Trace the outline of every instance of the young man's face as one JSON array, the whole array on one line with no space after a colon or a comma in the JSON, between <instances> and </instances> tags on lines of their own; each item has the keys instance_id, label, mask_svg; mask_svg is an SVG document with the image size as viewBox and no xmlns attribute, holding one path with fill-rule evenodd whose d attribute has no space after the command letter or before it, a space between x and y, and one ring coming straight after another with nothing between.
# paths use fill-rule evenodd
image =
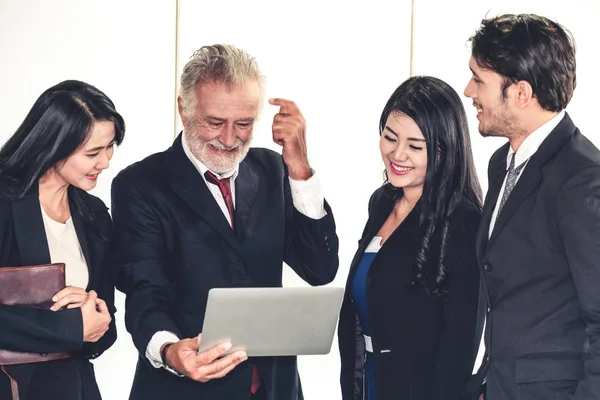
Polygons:
<instances>
[{"instance_id":1,"label":"young man's face","mask_svg":"<svg viewBox=\"0 0 600 400\"><path fill-rule=\"evenodd\" d=\"M473 105L477 111L477 118L479 121L478 131L484 136L496 136L509 137L516 132L517 121L511 108L511 91L509 86L505 98L502 92L502 87L505 79L499 74L492 70L481 68L472 56L469 62L469 66L473 74L471 79L464 90L464 95L473 100Z\"/></svg>"}]
</instances>

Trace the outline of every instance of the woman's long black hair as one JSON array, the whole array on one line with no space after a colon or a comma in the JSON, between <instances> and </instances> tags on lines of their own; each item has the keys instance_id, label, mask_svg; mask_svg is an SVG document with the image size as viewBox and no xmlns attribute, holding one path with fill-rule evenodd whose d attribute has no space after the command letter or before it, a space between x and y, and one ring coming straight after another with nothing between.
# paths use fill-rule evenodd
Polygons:
<instances>
[{"instance_id":1,"label":"woman's long black hair","mask_svg":"<svg viewBox=\"0 0 600 400\"><path fill-rule=\"evenodd\" d=\"M417 125L425 138L428 158L422 196L419 202L420 222L422 238L416 257L415 273L412 284L424 283L433 294L440 295L444 293L447 279L447 272L444 262L447 249L449 222L451 216L461 201L465 199L481 209L482 193L475 171L465 110L459 96L448 84L437 78L425 76L410 77L396 89L385 106L380 119L380 134L383 132L390 114L404 115L412 119ZM402 191L398 190L398 196L402 196ZM439 243L439 248L432 247Z\"/></svg>"},{"instance_id":2,"label":"woman's long black hair","mask_svg":"<svg viewBox=\"0 0 600 400\"><path fill-rule=\"evenodd\" d=\"M2 188L0 198L17 199L24 196L38 184L39 180L47 171L66 159L84 145L89 137L94 123L98 121L109 121L114 124L115 134L114 143L120 145L124 137L125 129L124 120L116 110L114 104L105 94L95 87L84 82L73 80L67 80L47 89L37 100L17 130L0 149L0 184ZM92 214L83 201L82 193L78 190L69 190L70 200L74 201L86 222L92 222Z\"/></svg>"}]
</instances>

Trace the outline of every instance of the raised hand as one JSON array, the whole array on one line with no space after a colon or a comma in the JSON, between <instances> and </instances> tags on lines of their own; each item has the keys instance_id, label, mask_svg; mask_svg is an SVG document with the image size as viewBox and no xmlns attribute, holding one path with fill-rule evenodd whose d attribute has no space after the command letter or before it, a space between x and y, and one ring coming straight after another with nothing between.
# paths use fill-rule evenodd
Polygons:
<instances>
[{"instance_id":1,"label":"raised hand","mask_svg":"<svg viewBox=\"0 0 600 400\"><path fill-rule=\"evenodd\" d=\"M290 177L295 180L306 180L312 176L312 172L308 160L305 134L306 130L306 124L304 118L296 104L292 101L279 98L273 98L268 100L271 105L279 106L280 110L274 117L272 128L274 142L279 144L283 147L282 152L283 159L288 169Z\"/></svg>"}]
</instances>

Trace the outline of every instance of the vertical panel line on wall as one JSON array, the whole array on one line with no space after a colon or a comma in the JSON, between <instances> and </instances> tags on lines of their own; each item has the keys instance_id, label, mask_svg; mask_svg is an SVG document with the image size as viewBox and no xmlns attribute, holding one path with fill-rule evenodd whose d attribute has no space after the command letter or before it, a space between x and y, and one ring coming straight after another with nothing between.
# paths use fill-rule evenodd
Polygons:
<instances>
[{"instance_id":1,"label":"vertical panel line on wall","mask_svg":"<svg viewBox=\"0 0 600 400\"><path fill-rule=\"evenodd\" d=\"M415 0L411 0L411 11L410 34L410 57L409 74L411 78L413 76L414 66L414 52L413 54L414 47L414 43L415 23L414 25L415 17Z\"/></svg>"},{"instance_id":2,"label":"vertical panel line on wall","mask_svg":"<svg viewBox=\"0 0 600 400\"><path fill-rule=\"evenodd\" d=\"M178 61L179 49L179 36L180 4L180 0L174 0L175 2L175 55L174 53L175 60L174 64L175 68L174 75L174 114L173 127L174 137L176 138L178 134L177 130L178 108L177 106L178 88L179 60Z\"/></svg>"}]
</instances>

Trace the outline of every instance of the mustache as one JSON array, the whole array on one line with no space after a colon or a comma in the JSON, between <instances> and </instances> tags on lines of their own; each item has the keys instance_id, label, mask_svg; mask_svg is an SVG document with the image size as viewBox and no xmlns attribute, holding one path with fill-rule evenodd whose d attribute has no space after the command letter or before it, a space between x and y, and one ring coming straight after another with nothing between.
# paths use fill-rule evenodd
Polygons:
<instances>
[{"instance_id":1,"label":"mustache","mask_svg":"<svg viewBox=\"0 0 600 400\"><path fill-rule=\"evenodd\" d=\"M218 150L231 151L236 149L242 146L244 143L238 138L235 143L231 146L226 146L216 139L207 142L207 144L209 144Z\"/></svg>"}]
</instances>

